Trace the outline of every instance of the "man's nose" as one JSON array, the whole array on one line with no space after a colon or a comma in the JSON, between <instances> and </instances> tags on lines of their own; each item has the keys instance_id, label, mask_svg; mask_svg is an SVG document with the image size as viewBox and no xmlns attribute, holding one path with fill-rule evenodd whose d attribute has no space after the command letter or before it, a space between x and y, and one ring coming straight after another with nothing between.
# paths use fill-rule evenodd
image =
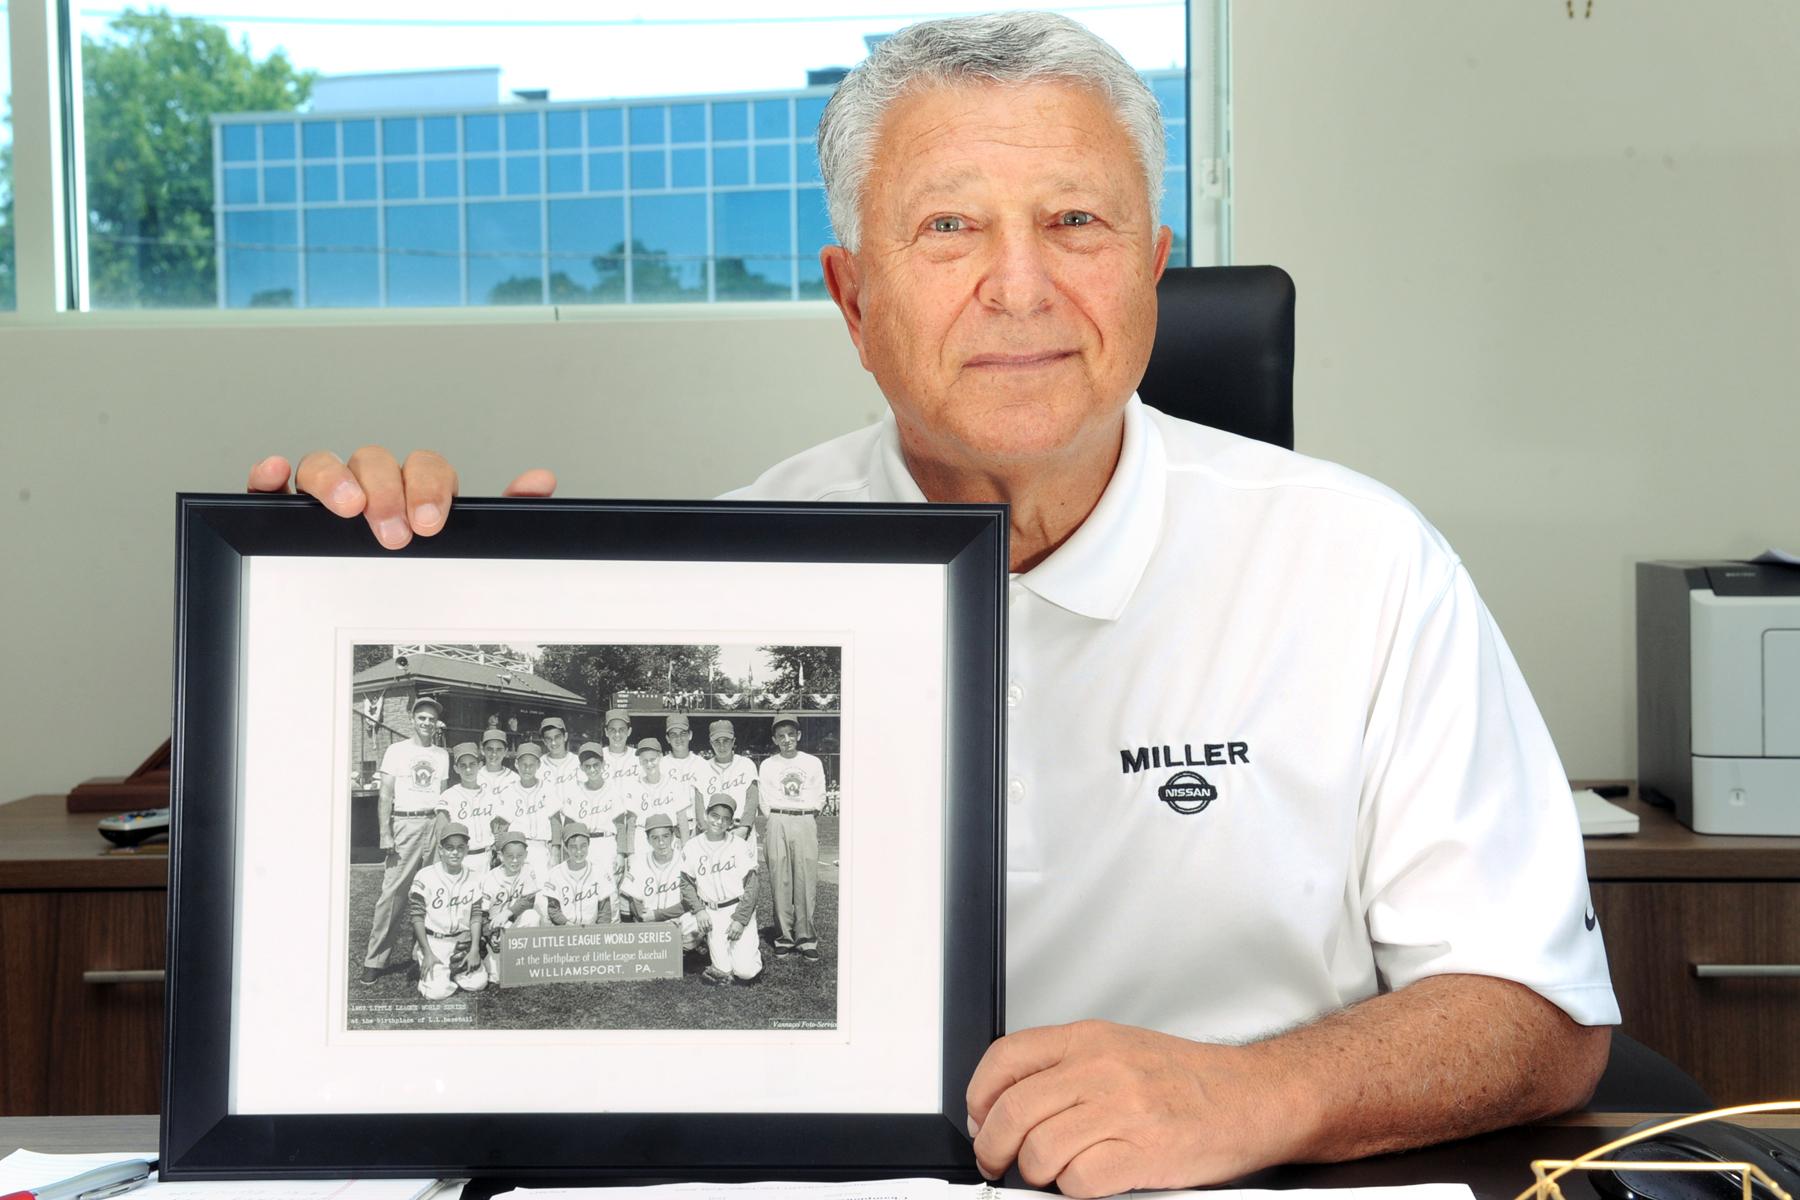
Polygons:
<instances>
[{"instance_id":1,"label":"man's nose","mask_svg":"<svg viewBox=\"0 0 1800 1200\"><path fill-rule=\"evenodd\" d=\"M990 259L977 291L977 298L991 310L1009 315L1026 316L1046 310L1054 303L1056 291L1050 247L1033 223L997 228L990 244Z\"/></svg>"}]
</instances>

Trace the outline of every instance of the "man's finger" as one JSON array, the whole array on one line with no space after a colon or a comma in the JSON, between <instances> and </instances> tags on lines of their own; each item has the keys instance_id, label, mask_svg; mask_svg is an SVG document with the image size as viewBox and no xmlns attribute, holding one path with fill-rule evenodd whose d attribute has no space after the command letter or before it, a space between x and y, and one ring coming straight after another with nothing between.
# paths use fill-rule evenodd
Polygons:
<instances>
[{"instance_id":1,"label":"man's finger","mask_svg":"<svg viewBox=\"0 0 1800 1200\"><path fill-rule=\"evenodd\" d=\"M557 482L554 473L546 469L536 468L522 473L509 483L502 493L506 497L529 498L544 498L553 495Z\"/></svg>"},{"instance_id":2,"label":"man's finger","mask_svg":"<svg viewBox=\"0 0 1800 1200\"><path fill-rule=\"evenodd\" d=\"M977 1161L989 1178L998 1178L1019 1156L1022 1145L1037 1127L1077 1105L1081 1099L1068 1070L1047 1070L1029 1074L1006 1089L991 1105L982 1119L974 1144ZM1052 1176L1031 1182L1047 1182Z\"/></svg>"},{"instance_id":3,"label":"man's finger","mask_svg":"<svg viewBox=\"0 0 1800 1200\"><path fill-rule=\"evenodd\" d=\"M412 539L412 530L407 518L403 480L399 466L389 452L380 447L362 447L351 456L348 466L368 500L363 515L379 541L389 549L400 549Z\"/></svg>"},{"instance_id":4,"label":"man's finger","mask_svg":"<svg viewBox=\"0 0 1800 1200\"><path fill-rule=\"evenodd\" d=\"M254 493L282 493L290 491L290 465L286 459L280 456L269 456L252 466L247 483L247 491Z\"/></svg>"},{"instance_id":5,"label":"man's finger","mask_svg":"<svg viewBox=\"0 0 1800 1200\"><path fill-rule=\"evenodd\" d=\"M325 451L316 451L303 458L295 472L294 483L299 492L313 496L339 517L353 517L364 510L366 495L350 471L335 454Z\"/></svg>"},{"instance_id":6,"label":"man's finger","mask_svg":"<svg viewBox=\"0 0 1800 1200\"><path fill-rule=\"evenodd\" d=\"M1061 1062L1068 1051L1071 1026L1051 1026L1023 1030L1003 1037L988 1048L974 1072L966 1091L966 1104L972 1126L978 1129L987 1119L989 1111L1000 1095L1019 1081Z\"/></svg>"},{"instance_id":7,"label":"man's finger","mask_svg":"<svg viewBox=\"0 0 1800 1200\"><path fill-rule=\"evenodd\" d=\"M1068 1197L1102 1197L1114 1195L1132 1188L1134 1167L1142 1153L1124 1141L1106 1140L1090 1146L1076 1155L1057 1178L1058 1189Z\"/></svg>"},{"instance_id":8,"label":"man's finger","mask_svg":"<svg viewBox=\"0 0 1800 1200\"><path fill-rule=\"evenodd\" d=\"M1111 1131L1106 1123L1109 1115L1100 1105L1076 1104L1043 1120L1029 1131L1014 1157L1020 1174L1027 1182L1035 1186L1046 1186L1060 1178L1072 1160L1091 1147L1108 1139Z\"/></svg>"},{"instance_id":9,"label":"man's finger","mask_svg":"<svg viewBox=\"0 0 1800 1200\"><path fill-rule=\"evenodd\" d=\"M413 451L408 457L402 469L402 476L408 521L413 532L423 536L430 536L442 529L449 512L452 500L458 492L458 478L456 472L442 456L432 451Z\"/></svg>"}]
</instances>

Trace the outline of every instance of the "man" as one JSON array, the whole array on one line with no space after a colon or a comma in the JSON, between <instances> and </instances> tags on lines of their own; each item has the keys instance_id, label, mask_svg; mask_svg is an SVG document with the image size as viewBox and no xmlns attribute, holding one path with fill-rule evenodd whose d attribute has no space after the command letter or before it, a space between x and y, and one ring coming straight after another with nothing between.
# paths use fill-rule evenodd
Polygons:
<instances>
[{"instance_id":1,"label":"man","mask_svg":"<svg viewBox=\"0 0 1800 1200\"><path fill-rule=\"evenodd\" d=\"M1341 1159L1460 1136L1574 1107L1593 1089L1618 1015L1592 916L1566 778L1515 662L1456 555L1416 511L1387 489L1342 468L1162 416L1135 400L1155 329L1156 288L1172 235L1155 224L1163 149L1155 98L1112 50L1063 18L1025 13L924 23L887 39L839 85L819 125L820 159L838 243L821 252L827 287L892 416L777 466L739 496L788 500L1008 502L1011 522L1008 747L1007 1025L966 1092L978 1163L1077 1195L1223 1181L1280 1161ZM344 516L363 513L385 546L441 529L456 479L441 458L363 449L348 467L321 453L302 462L298 485ZM1157 795L1180 769L1203 779L1214 799L1171 806ZM281 490L288 464L270 459L252 470L253 489ZM1140 913L1096 926L1129 879ZM529 471L507 490L547 495L554 478Z\"/></svg>"},{"instance_id":2,"label":"man","mask_svg":"<svg viewBox=\"0 0 1800 1200\"><path fill-rule=\"evenodd\" d=\"M603 729L607 742L602 754L608 785L618 781L634 781L639 778L641 769L637 755L629 744L631 729L630 715L624 710L613 709L606 711Z\"/></svg>"},{"instance_id":3,"label":"man","mask_svg":"<svg viewBox=\"0 0 1800 1200\"><path fill-rule=\"evenodd\" d=\"M778 958L797 953L804 962L815 963L820 959L813 922L819 859L817 816L824 802L826 786L823 765L817 757L799 750L799 719L790 713L777 716L772 735L778 751L760 764L758 786L760 794L768 798L764 810L768 814L764 834L778 929L773 951Z\"/></svg>"},{"instance_id":4,"label":"man","mask_svg":"<svg viewBox=\"0 0 1800 1200\"><path fill-rule=\"evenodd\" d=\"M445 1000L459 990L473 992L484 989L489 979L472 942L471 919L481 896L479 878L464 865L471 833L469 827L454 821L445 826L439 840L438 861L420 868L409 888L409 919L414 932L414 957L420 971L418 992L428 1000Z\"/></svg>"},{"instance_id":5,"label":"man","mask_svg":"<svg viewBox=\"0 0 1800 1200\"><path fill-rule=\"evenodd\" d=\"M448 753L434 742L441 723L441 704L430 696L420 696L412 705L413 738L389 745L381 759L377 824L380 848L385 854L384 876L373 915L361 980L364 985L376 981L393 963L401 930L411 930L405 899L417 873L429 860L433 847L432 835L440 795L449 777Z\"/></svg>"},{"instance_id":6,"label":"man","mask_svg":"<svg viewBox=\"0 0 1800 1200\"><path fill-rule=\"evenodd\" d=\"M693 817L696 828L705 822L699 796L730 795L737 806L732 823L740 837L748 840L754 830L760 804L760 796L756 764L747 757L735 755L735 727L730 719L716 719L709 725L709 739L713 755L699 771Z\"/></svg>"}]
</instances>

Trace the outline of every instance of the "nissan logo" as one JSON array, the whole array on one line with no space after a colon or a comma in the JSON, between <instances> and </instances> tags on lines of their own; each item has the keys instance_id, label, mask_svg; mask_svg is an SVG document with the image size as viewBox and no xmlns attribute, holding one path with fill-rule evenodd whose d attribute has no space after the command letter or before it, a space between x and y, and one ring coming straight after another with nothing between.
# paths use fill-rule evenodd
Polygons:
<instances>
[{"instance_id":1,"label":"nissan logo","mask_svg":"<svg viewBox=\"0 0 1800 1200\"><path fill-rule=\"evenodd\" d=\"M1204 811L1217 796L1217 789L1195 771L1183 770L1175 774L1158 789L1158 797L1174 811L1186 815L1192 815Z\"/></svg>"}]
</instances>

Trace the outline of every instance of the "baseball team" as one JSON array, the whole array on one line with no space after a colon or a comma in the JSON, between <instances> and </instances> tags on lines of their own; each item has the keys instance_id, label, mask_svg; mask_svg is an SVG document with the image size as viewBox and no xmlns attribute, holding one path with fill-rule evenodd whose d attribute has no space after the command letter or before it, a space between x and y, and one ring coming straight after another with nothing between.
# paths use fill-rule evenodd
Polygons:
<instances>
[{"instance_id":1,"label":"baseball team","mask_svg":"<svg viewBox=\"0 0 1800 1200\"><path fill-rule=\"evenodd\" d=\"M403 939L410 936L420 995L435 1001L501 983L498 949L505 929L659 921L676 922L686 951L703 951L707 962L697 977L707 985L751 985L764 971L756 915L762 888L772 886L777 927L773 955L813 964L821 960L813 919L819 860L817 821L828 791L822 762L800 748L799 718L783 713L773 722L776 751L759 765L737 751L732 720L710 722L711 758L689 752L693 730L683 713L664 718L664 742L650 735L632 743L631 715L620 708L605 712L605 745L589 742L572 751L565 721L546 717L533 740L509 749L505 732L490 728L479 744L436 745L443 714L438 700L422 695L412 706L413 737L388 746L381 759L378 822L385 865L360 979L366 985L404 964Z\"/></svg>"}]
</instances>

